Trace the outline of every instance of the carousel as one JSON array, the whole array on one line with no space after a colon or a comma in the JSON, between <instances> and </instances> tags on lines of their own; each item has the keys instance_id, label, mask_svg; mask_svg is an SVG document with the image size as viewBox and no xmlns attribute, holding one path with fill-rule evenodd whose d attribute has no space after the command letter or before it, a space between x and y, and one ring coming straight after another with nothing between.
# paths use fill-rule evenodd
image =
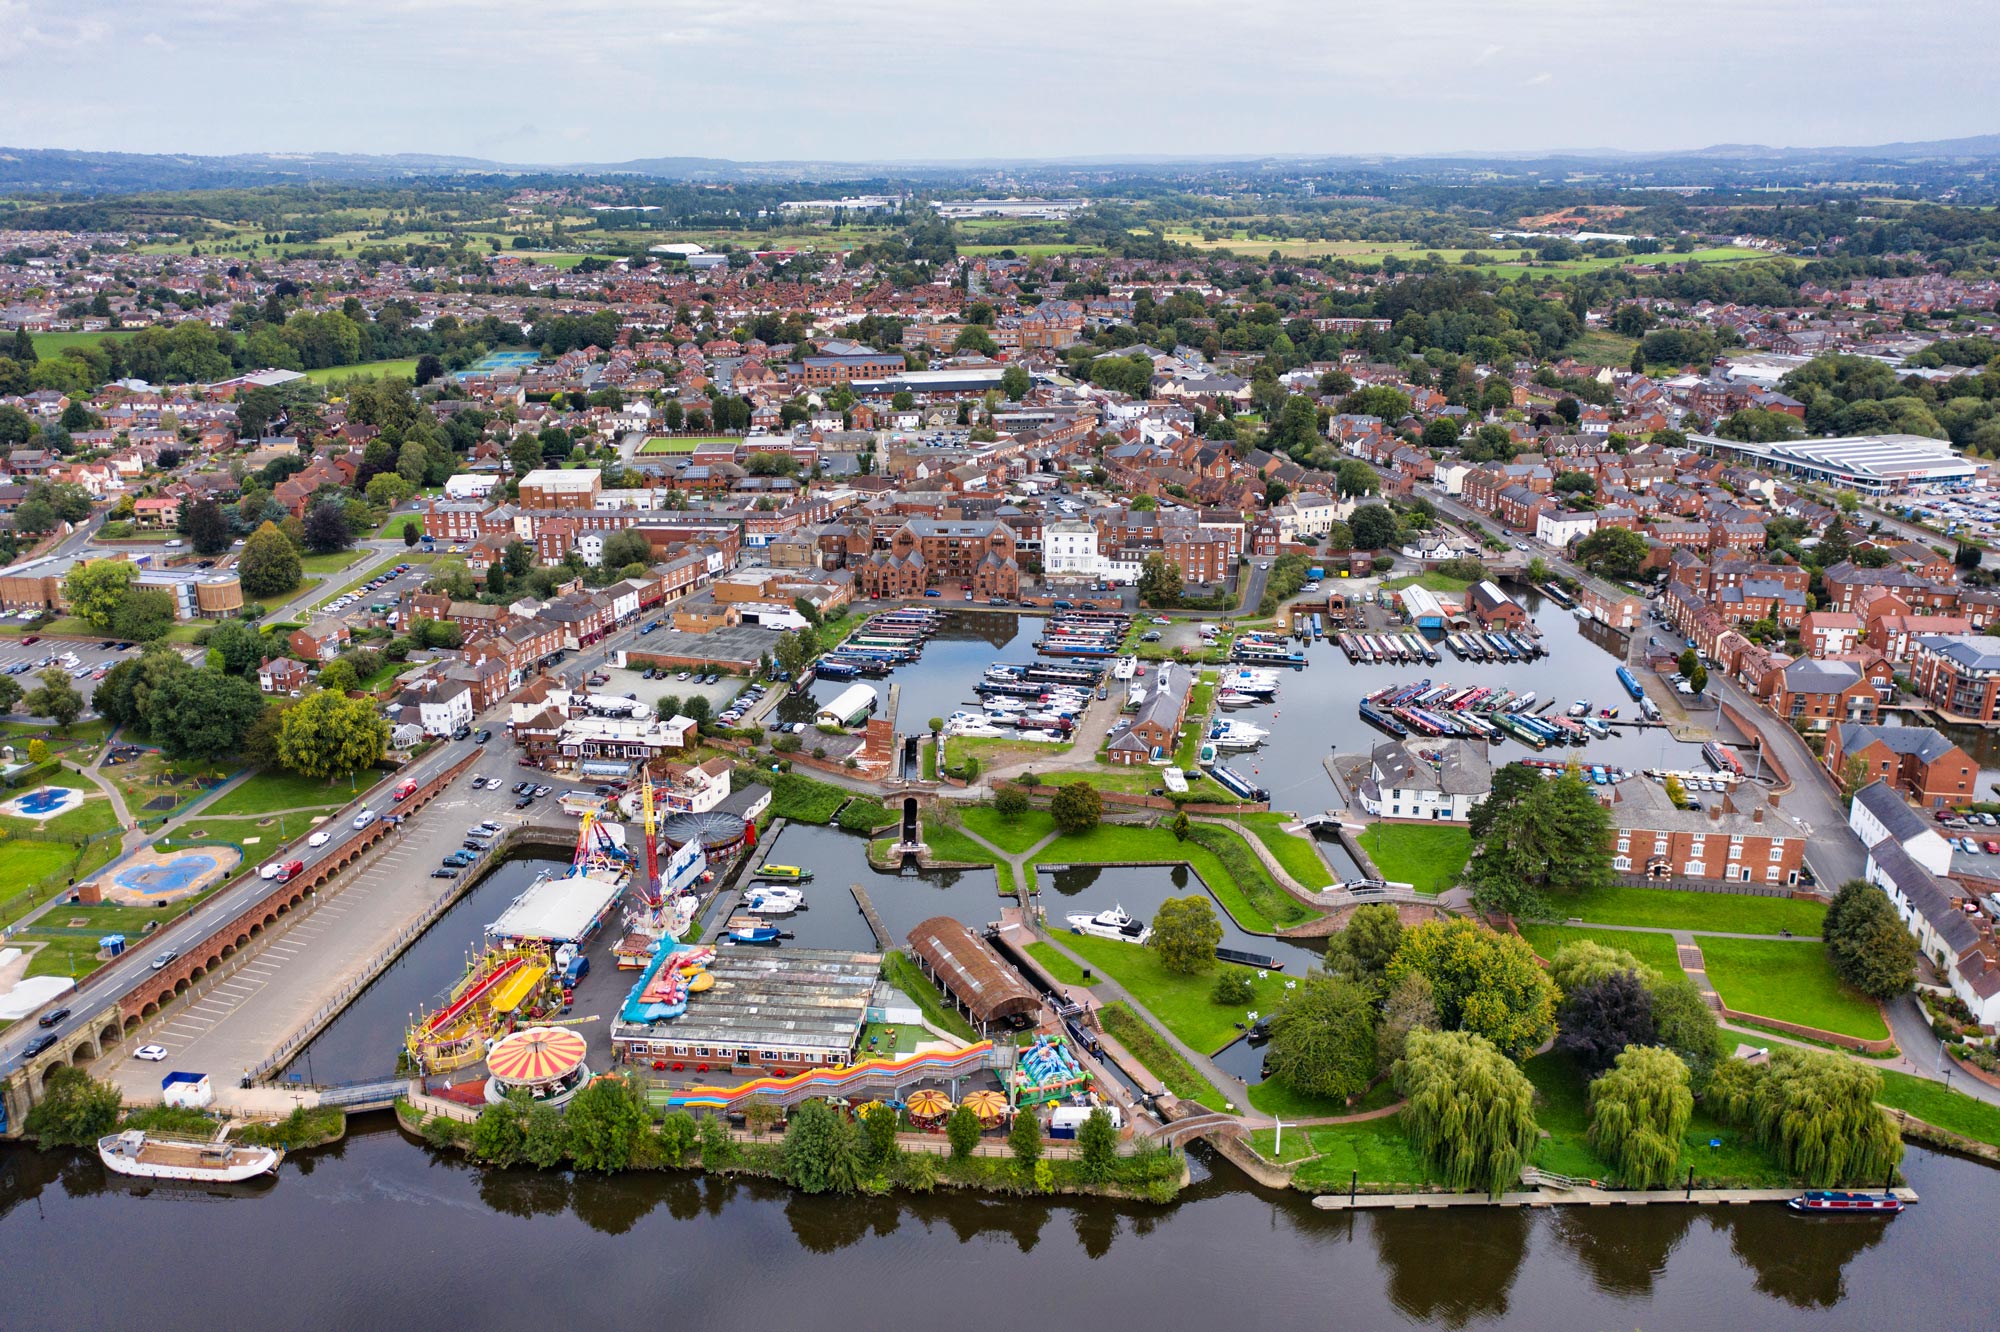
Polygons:
<instances>
[{"instance_id":1,"label":"carousel","mask_svg":"<svg viewBox=\"0 0 2000 1332\"><path fill-rule=\"evenodd\" d=\"M498 1103L514 1092L524 1092L535 1102L561 1107L589 1082L592 1075L586 1063L586 1039L572 1030L554 1027L530 1027L516 1031L497 1042L486 1056L490 1075L484 1093L489 1103Z\"/></svg>"}]
</instances>

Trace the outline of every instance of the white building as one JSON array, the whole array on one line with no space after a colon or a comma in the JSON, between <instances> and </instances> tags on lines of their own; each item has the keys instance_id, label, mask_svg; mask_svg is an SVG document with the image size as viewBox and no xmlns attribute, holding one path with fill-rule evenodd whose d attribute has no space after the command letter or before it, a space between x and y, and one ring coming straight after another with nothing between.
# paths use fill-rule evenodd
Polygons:
<instances>
[{"instance_id":1,"label":"white building","mask_svg":"<svg viewBox=\"0 0 2000 1332\"><path fill-rule=\"evenodd\" d=\"M498 474L458 473L447 478L444 484L446 500L460 501L486 498L499 484L501 479Z\"/></svg>"},{"instance_id":2,"label":"white building","mask_svg":"<svg viewBox=\"0 0 2000 1332\"><path fill-rule=\"evenodd\" d=\"M1062 520L1046 524L1043 535L1043 566L1046 575L1076 575L1095 579L1102 576L1103 559L1098 548L1098 531L1094 524L1081 521Z\"/></svg>"},{"instance_id":3,"label":"white building","mask_svg":"<svg viewBox=\"0 0 2000 1332\"><path fill-rule=\"evenodd\" d=\"M448 681L418 698L419 720L426 735L449 736L462 727L470 727L474 715L472 694L469 685L462 681Z\"/></svg>"},{"instance_id":4,"label":"white building","mask_svg":"<svg viewBox=\"0 0 2000 1332\"><path fill-rule=\"evenodd\" d=\"M1940 855L1927 846L1926 839L1943 839L1884 783L1876 781L1857 795L1849 822L1867 842L1870 831L1889 825L1889 832L1870 843L1864 877L1884 890L1918 946L1944 982L1943 988L1966 1003L1977 1023L2000 1023L2000 948L1996 948L1991 915L1986 907L1931 866L1949 860L1949 850ZM1917 853L1925 853L1929 863L1920 862Z\"/></svg>"},{"instance_id":5,"label":"white building","mask_svg":"<svg viewBox=\"0 0 2000 1332\"><path fill-rule=\"evenodd\" d=\"M1598 521L1596 514L1544 510L1537 517L1535 536L1538 541L1560 549L1565 547L1572 541L1589 535L1597 529Z\"/></svg>"},{"instance_id":6,"label":"white building","mask_svg":"<svg viewBox=\"0 0 2000 1332\"><path fill-rule=\"evenodd\" d=\"M1484 799L1491 789L1491 766L1481 744L1457 740L1427 741L1404 744L1386 740L1372 750L1370 775L1359 786L1362 807L1375 817L1396 819L1467 822L1472 806Z\"/></svg>"}]
</instances>

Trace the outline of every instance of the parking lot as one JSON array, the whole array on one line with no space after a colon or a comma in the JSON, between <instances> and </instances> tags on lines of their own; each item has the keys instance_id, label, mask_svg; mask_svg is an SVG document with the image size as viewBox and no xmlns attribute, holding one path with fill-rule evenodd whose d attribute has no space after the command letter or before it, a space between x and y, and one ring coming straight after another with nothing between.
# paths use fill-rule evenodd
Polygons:
<instances>
[{"instance_id":1,"label":"parking lot","mask_svg":"<svg viewBox=\"0 0 2000 1332\"><path fill-rule=\"evenodd\" d=\"M13 676L23 690L32 690L40 685L39 675L45 669L60 668L69 676L73 686L89 704L96 682L113 666L136 657L141 649L137 644L112 640L83 641L65 638L53 639L29 635L21 639L0 639L0 671ZM192 663L198 663L202 655L200 649L186 647L181 654Z\"/></svg>"},{"instance_id":2,"label":"parking lot","mask_svg":"<svg viewBox=\"0 0 2000 1332\"><path fill-rule=\"evenodd\" d=\"M610 667L599 667L598 673L605 677L604 684L591 686L592 692L631 697L654 708L662 696L671 695L680 700L700 695L708 700L712 715L719 715L748 682L741 675L723 675L713 684L697 683L694 671L656 669L654 679L645 679L643 669Z\"/></svg>"},{"instance_id":3,"label":"parking lot","mask_svg":"<svg viewBox=\"0 0 2000 1332\"><path fill-rule=\"evenodd\" d=\"M340 616L378 604L390 609L394 601L405 593L417 591L428 572L424 567L400 561L369 578L368 582L317 605L314 614Z\"/></svg>"},{"instance_id":4,"label":"parking lot","mask_svg":"<svg viewBox=\"0 0 2000 1332\"><path fill-rule=\"evenodd\" d=\"M1970 815L1938 822L1938 830L1953 846L1951 869L1953 873L2000 880L2000 820L1988 815Z\"/></svg>"}]
</instances>

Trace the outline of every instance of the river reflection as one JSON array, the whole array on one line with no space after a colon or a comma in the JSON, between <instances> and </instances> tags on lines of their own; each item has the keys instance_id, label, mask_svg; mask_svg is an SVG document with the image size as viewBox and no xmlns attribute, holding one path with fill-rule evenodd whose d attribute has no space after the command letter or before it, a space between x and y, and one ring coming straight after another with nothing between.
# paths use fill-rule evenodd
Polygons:
<instances>
[{"instance_id":1,"label":"river reflection","mask_svg":"<svg viewBox=\"0 0 2000 1332\"><path fill-rule=\"evenodd\" d=\"M276 1186L240 1198L110 1189L94 1156L0 1148L0 1246L9 1276L6 1327L129 1327L210 1332L220 1323L329 1332L422 1325L441 1317L483 1327L657 1327L664 1309L692 1318L842 1331L888 1324L891 1308L921 1309L924 1322L1160 1329L1192 1326L1721 1329L1900 1326L1943 1329L1990 1326L1990 1264L1938 1260L2000 1225L2000 1192L1986 1167L1913 1149L1907 1166L1926 1202L1896 1221L1805 1220L1775 1207L1316 1212L1301 1195L1257 1189L1197 1148L1194 1184L1173 1207L1066 1198L1007 1198L950 1191L869 1198L809 1197L766 1182L663 1172L604 1177L481 1168L415 1143L377 1116L336 1149L290 1157Z\"/></svg>"}]
</instances>

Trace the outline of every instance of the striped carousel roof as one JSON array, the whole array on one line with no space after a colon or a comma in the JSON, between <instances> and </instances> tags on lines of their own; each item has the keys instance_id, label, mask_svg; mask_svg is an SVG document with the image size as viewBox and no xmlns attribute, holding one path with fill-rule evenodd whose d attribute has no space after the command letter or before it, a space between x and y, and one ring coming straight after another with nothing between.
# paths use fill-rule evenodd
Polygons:
<instances>
[{"instance_id":1,"label":"striped carousel roof","mask_svg":"<svg viewBox=\"0 0 2000 1332\"><path fill-rule=\"evenodd\" d=\"M535 1084L551 1082L575 1070L585 1060L586 1042L581 1035L566 1029L550 1027L532 1027L512 1033L494 1046L487 1059L489 1071L504 1082L518 1084Z\"/></svg>"}]
</instances>

